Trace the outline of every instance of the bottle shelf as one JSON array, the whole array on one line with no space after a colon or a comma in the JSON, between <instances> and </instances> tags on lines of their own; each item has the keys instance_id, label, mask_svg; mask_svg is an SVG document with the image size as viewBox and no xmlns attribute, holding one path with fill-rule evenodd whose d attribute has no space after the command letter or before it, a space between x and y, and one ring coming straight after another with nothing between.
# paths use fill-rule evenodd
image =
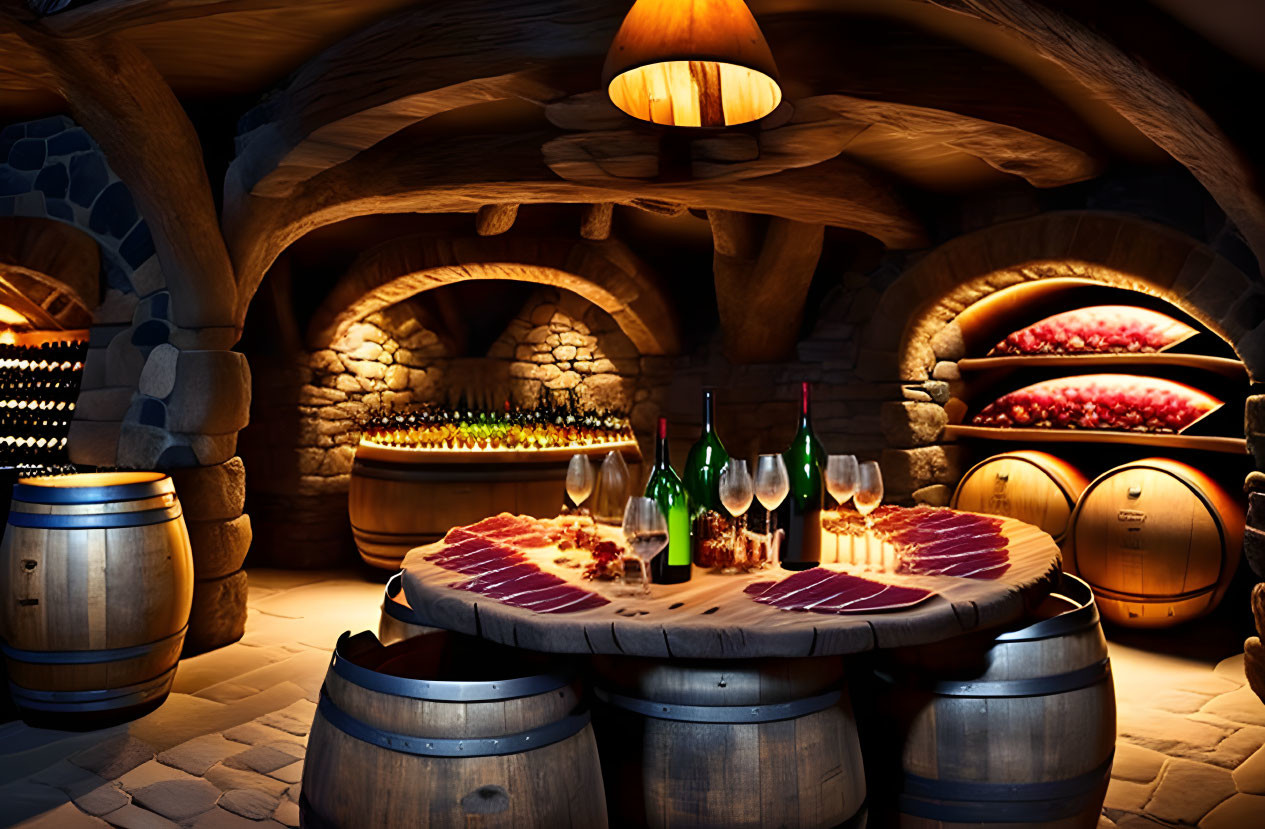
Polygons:
<instances>
[{"instance_id":1,"label":"bottle shelf","mask_svg":"<svg viewBox=\"0 0 1265 829\"><path fill-rule=\"evenodd\" d=\"M943 437L952 440L961 438L1024 443L1093 443L1149 446L1167 449L1186 449L1246 455L1246 440L1242 438L1177 434L1132 432L1104 430L1080 430L988 427L967 425L949 425L944 428Z\"/></svg>"},{"instance_id":2,"label":"bottle shelf","mask_svg":"<svg viewBox=\"0 0 1265 829\"><path fill-rule=\"evenodd\" d=\"M1235 379L1247 380L1247 372L1243 362L1233 359L1194 354L1163 352L1147 353L1027 355L972 358L963 358L956 363L960 371L968 372L1035 367L1055 367L1067 369L1100 367L1141 368L1157 366L1171 366L1200 369Z\"/></svg>"}]
</instances>

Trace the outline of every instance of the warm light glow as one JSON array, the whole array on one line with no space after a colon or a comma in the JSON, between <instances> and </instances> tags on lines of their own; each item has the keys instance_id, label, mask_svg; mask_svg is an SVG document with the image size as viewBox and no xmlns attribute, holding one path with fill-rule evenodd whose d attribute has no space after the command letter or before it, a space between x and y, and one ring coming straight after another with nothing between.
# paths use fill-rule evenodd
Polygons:
<instances>
[{"instance_id":1,"label":"warm light glow","mask_svg":"<svg viewBox=\"0 0 1265 829\"><path fill-rule=\"evenodd\" d=\"M4 304L0 304L0 324L13 325L26 325L29 321L23 314L12 308Z\"/></svg>"},{"instance_id":2,"label":"warm light glow","mask_svg":"<svg viewBox=\"0 0 1265 829\"><path fill-rule=\"evenodd\" d=\"M14 332L9 329L0 330L0 344L16 344L17 338Z\"/></svg>"},{"instance_id":3,"label":"warm light glow","mask_svg":"<svg viewBox=\"0 0 1265 829\"><path fill-rule=\"evenodd\" d=\"M1096 374L1061 378L1037 383L1004 395L983 409L972 421L973 425L1002 427L1069 429L1092 429L1154 433L1179 433L1224 403L1204 392L1181 383L1152 377L1118 374Z\"/></svg>"},{"instance_id":4,"label":"warm light glow","mask_svg":"<svg viewBox=\"0 0 1265 829\"><path fill-rule=\"evenodd\" d=\"M611 101L628 115L646 121L669 126L718 128L751 122L767 116L780 104L782 95L772 55L756 22L742 0L637 0L625 19L609 51L603 75Z\"/></svg>"}]
</instances>

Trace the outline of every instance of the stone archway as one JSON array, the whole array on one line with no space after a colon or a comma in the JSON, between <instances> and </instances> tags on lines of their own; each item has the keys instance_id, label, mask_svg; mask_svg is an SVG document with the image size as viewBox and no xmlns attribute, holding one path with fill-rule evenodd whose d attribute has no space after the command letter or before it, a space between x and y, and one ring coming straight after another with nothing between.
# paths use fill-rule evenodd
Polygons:
<instances>
[{"instance_id":1,"label":"stone archway","mask_svg":"<svg viewBox=\"0 0 1265 829\"><path fill-rule=\"evenodd\" d=\"M100 256L97 243L90 237L69 225L49 219L0 217L0 302L13 308L27 318L33 327L48 330L88 329L92 321L91 313L100 301Z\"/></svg>"},{"instance_id":2,"label":"stone archway","mask_svg":"<svg viewBox=\"0 0 1265 829\"><path fill-rule=\"evenodd\" d=\"M892 283L884 293L871 323L862 340L872 359L888 366L902 382L925 382L937 358L932 340L948 344L953 338L942 331L965 308L992 293L1015 284L1052 277L1076 277L1160 297L1191 315L1232 346L1254 379L1265 378L1265 286L1198 241L1169 227L1125 215L1068 211L1003 223L953 239L924 256Z\"/></svg>"},{"instance_id":3,"label":"stone archway","mask_svg":"<svg viewBox=\"0 0 1265 829\"><path fill-rule=\"evenodd\" d=\"M676 315L653 274L621 242L513 237L481 237L458 239L429 235L397 238L367 251L355 261L316 312L308 328L308 344L314 348L325 348L357 320L430 289L466 280L507 280L529 282L564 289L583 297L610 315L643 355L671 354L678 349Z\"/></svg>"}]
</instances>

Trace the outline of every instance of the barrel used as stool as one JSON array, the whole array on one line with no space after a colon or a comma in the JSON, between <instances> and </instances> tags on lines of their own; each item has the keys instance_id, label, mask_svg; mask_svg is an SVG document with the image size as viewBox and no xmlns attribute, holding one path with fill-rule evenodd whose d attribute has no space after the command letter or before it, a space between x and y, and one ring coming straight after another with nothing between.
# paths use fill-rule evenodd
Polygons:
<instances>
[{"instance_id":1,"label":"barrel used as stool","mask_svg":"<svg viewBox=\"0 0 1265 829\"><path fill-rule=\"evenodd\" d=\"M421 615L412 609L402 589L403 573L397 573L388 580L385 589L378 634L378 638L383 645L388 645L418 636L439 632L443 629L426 624Z\"/></svg>"},{"instance_id":2,"label":"barrel used as stool","mask_svg":"<svg viewBox=\"0 0 1265 829\"><path fill-rule=\"evenodd\" d=\"M1068 529L1071 515L1079 497L1089 483L1088 478L1068 462L1044 452L1022 450L995 455L977 464L968 471L956 489L950 507L967 511L1011 517L1036 526L1058 542L1062 541Z\"/></svg>"},{"instance_id":3,"label":"barrel used as stool","mask_svg":"<svg viewBox=\"0 0 1265 829\"><path fill-rule=\"evenodd\" d=\"M384 647L368 632L340 637L320 696L304 765L300 806L303 826L312 829L364 827L489 827L597 827L607 826L600 766L588 713L578 708L579 694L568 672L556 672L523 653L447 633L417 637Z\"/></svg>"},{"instance_id":4,"label":"barrel used as stool","mask_svg":"<svg viewBox=\"0 0 1265 829\"><path fill-rule=\"evenodd\" d=\"M555 515L562 504L568 455L548 462L492 462L495 453L455 452L430 451L378 446L362 442L358 447L351 472L348 505L354 540L364 562L374 567L397 571L408 550L440 539L451 527L470 524L501 512L542 516Z\"/></svg>"},{"instance_id":5,"label":"barrel used as stool","mask_svg":"<svg viewBox=\"0 0 1265 829\"><path fill-rule=\"evenodd\" d=\"M1096 478L1084 492L1073 517L1069 541L1065 546L1066 567L1092 585L1102 615L1110 622L1129 627L1162 628L1198 618L1214 611L1232 582L1241 555L1244 530L1244 512L1240 500L1207 475L1189 465L1168 459L1150 458L1121 465Z\"/></svg>"},{"instance_id":6,"label":"barrel used as stool","mask_svg":"<svg viewBox=\"0 0 1265 829\"><path fill-rule=\"evenodd\" d=\"M1063 829L1096 828L1109 779L1116 733L1115 698L1106 646L1092 592L1083 581L1064 574L1062 585L1033 615L1027 626L998 634L983 633L928 646L893 651L880 673L879 704L891 719L887 732L899 748L899 767L889 770L898 783L899 826L920 829L998 824Z\"/></svg>"},{"instance_id":7,"label":"barrel used as stool","mask_svg":"<svg viewBox=\"0 0 1265 829\"><path fill-rule=\"evenodd\" d=\"M593 660L599 686L595 693L603 705L594 713L612 823L619 826L672 827L835 827L855 814L865 799L865 781L855 722L842 682L842 661L836 658L769 659L734 662L649 659L599 656Z\"/></svg>"},{"instance_id":8,"label":"barrel used as stool","mask_svg":"<svg viewBox=\"0 0 1265 829\"><path fill-rule=\"evenodd\" d=\"M13 701L26 721L66 728L92 728L135 717L159 705L170 690L189 619L192 597L193 569L189 538L171 478L161 473L119 472L19 479L15 486L0 556L0 633Z\"/></svg>"}]
</instances>

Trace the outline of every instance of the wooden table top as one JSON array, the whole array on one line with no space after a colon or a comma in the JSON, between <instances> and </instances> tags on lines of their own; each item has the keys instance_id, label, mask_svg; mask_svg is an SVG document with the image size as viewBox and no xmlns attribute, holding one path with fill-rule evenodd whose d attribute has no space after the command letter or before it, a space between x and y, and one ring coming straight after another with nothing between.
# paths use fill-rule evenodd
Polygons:
<instances>
[{"instance_id":1,"label":"wooden table top","mask_svg":"<svg viewBox=\"0 0 1265 829\"><path fill-rule=\"evenodd\" d=\"M696 567L691 581L677 585L653 584L651 597L640 596L638 584L583 580L578 569L554 563L560 554L552 548L528 552L528 558L540 568L611 600L609 604L589 610L549 614L513 607L469 591L448 587L466 577L425 560L442 542L413 549L404 560L404 590L410 605L430 624L512 646L547 652L608 654L668 658L737 658L839 655L936 642L975 630L1003 625L1015 621L1050 592L1061 568L1060 549L1047 534L1023 522L1006 518L1001 530L1008 540L1011 567L996 580L867 572L847 564L830 563L821 565L894 584L919 586L938 594L910 609L846 615L786 611L754 601L742 591L750 583L785 578L791 572L775 568L744 574L715 574ZM833 558L835 536L826 533L822 557ZM892 561L895 550L884 544L887 559ZM877 562L878 538L871 539ZM605 528L616 538L618 528Z\"/></svg>"}]
</instances>

